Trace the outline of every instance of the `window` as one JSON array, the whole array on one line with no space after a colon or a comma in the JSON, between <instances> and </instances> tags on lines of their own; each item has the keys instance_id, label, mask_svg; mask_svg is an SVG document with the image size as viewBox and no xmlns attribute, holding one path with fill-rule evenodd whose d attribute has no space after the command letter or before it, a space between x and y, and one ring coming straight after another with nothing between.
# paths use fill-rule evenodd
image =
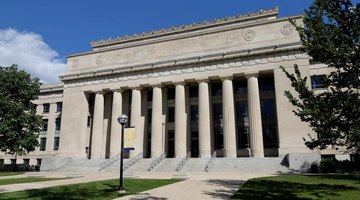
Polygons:
<instances>
[{"instance_id":1,"label":"window","mask_svg":"<svg viewBox=\"0 0 360 200\"><path fill-rule=\"evenodd\" d=\"M23 159L23 165L29 165L30 163L30 159Z\"/></svg>"},{"instance_id":2,"label":"window","mask_svg":"<svg viewBox=\"0 0 360 200\"><path fill-rule=\"evenodd\" d=\"M175 120L175 108L173 107L169 107L168 110L168 122L174 122Z\"/></svg>"},{"instance_id":3,"label":"window","mask_svg":"<svg viewBox=\"0 0 360 200\"><path fill-rule=\"evenodd\" d=\"M46 147L46 138L40 138L40 151L45 151Z\"/></svg>"},{"instance_id":4,"label":"window","mask_svg":"<svg viewBox=\"0 0 360 200\"><path fill-rule=\"evenodd\" d=\"M4 165L4 159L0 159L0 166Z\"/></svg>"},{"instance_id":5,"label":"window","mask_svg":"<svg viewBox=\"0 0 360 200\"><path fill-rule=\"evenodd\" d=\"M50 108L50 104L49 103L45 103L44 105L43 103L43 113L49 113Z\"/></svg>"},{"instance_id":6,"label":"window","mask_svg":"<svg viewBox=\"0 0 360 200\"><path fill-rule=\"evenodd\" d=\"M153 95L153 91L151 90L149 90L147 96L147 100L148 102L152 102Z\"/></svg>"},{"instance_id":7,"label":"window","mask_svg":"<svg viewBox=\"0 0 360 200\"><path fill-rule=\"evenodd\" d=\"M189 89L189 94L190 98L197 97L198 97L198 90L199 92L198 86L190 86Z\"/></svg>"},{"instance_id":8,"label":"window","mask_svg":"<svg viewBox=\"0 0 360 200\"><path fill-rule=\"evenodd\" d=\"M198 116L199 113L198 112L198 107L196 104L195 106L191 106L190 108L191 112L191 121L198 121L199 114Z\"/></svg>"},{"instance_id":9,"label":"window","mask_svg":"<svg viewBox=\"0 0 360 200\"><path fill-rule=\"evenodd\" d=\"M62 112L62 102L58 102L56 103L57 105L57 110L56 111L58 112Z\"/></svg>"},{"instance_id":10,"label":"window","mask_svg":"<svg viewBox=\"0 0 360 200\"><path fill-rule=\"evenodd\" d=\"M326 76L324 75L314 75L312 76L311 77L311 88L314 89L318 89L325 88L325 80Z\"/></svg>"},{"instance_id":11,"label":"window","mask_svg":"<svg viewBox=\"0 0 360 200\"><path fill-rule=\"evenodd\" d=\"M44 131L44 132L48 130L48 119L43 119L43 122L42 131Z\"/></svg>"},{"instance_id":12,"label":"window","mask_svg":"<svg viewBox=\"0 0 360 200\"><path fill-rule=\"evenodd\" d=\"M169 88L167 92L167 99L170 100L175 99L175 88Z\"/></svg>"},{"instance_id":13,"label":"window","mask_svg":"<svg viewBox=\"0 0 360 200\"><path fill-rule=\"evenodd\" d=\"M215 83L211 85L211 88L212 96L222 96L222 84L219 84Z\"/></svg>"},{"instance_id":14,"label":"window","mask_svg":"<svg viewBox=\"0 0 360 200\"><path fill-rule=\"evenodd\" d=\"M40 158L36 159L37 161L37 165L40 166L41 164L42 159Z\"/></svg>"},{"instance_id":15,"label":"window","mask_svg":"<svg viewBox=\"0 0 360 200\"><path fill-rule=\"evenodd\" d=\"M61 118L56 118L55 123L55 130L60 130L61 126Z\"/></svg>"},{"instance_id":16,"label":"window","mask_svg":"<svg viewBox=\"0 0 360 200\"><path fill-rule=\"evenodd\" d=\"M91 116L88 116L87 121L87 126L90 127L91 125L91 120L92 120Z\"/></svg>"},{"instance_id":17,"label":"window","mask_svg":"<svg viewBox=\"0 0 360 200\"><path fill-rule=\"evenodd\" d=\"M56 151L60 150L59 149L59 142L60 138L59 137L55 137L54 140L54 146L53 150Z\"/></svg>"}]
</instances>

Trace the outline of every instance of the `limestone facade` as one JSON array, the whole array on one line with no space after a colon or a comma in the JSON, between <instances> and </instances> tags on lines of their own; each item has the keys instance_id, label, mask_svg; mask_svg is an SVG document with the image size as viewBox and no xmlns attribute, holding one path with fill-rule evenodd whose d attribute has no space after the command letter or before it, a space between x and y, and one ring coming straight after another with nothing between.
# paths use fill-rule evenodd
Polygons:
<instances>
[{"instance_id":1,"label":"limestone facade","mask_svg":"<svg viewBox=\"0 0 360 200\"><path fill-rule=\"evenodd\" d=\"M190 153L192 157L211 157L215 152L218 157L252 157L279 156L291 153L310 153L304 145L302 138L314 133L306 124L301 122L292 112L293 107L284 95L285 90L292 90L289 81L278 66L283 66L290 71L295 63L300 66L302 74L309 77L315 74L329 74L328 68L321 64L313 65L309 56L301 50L301 43L295 28L289 23L288 18L279 18L277 8L244 15L225 18L118 38L92 42L92 51L72 55L68 56L67 70L60 78L63 84L56 86L54 90L47 91L45 86L41 92L49 102L62 102L60 144L58 151L42 152L44 156L76 157L94 159L103 159L117 155L120 150L120 126L115 119L123 113L129 116L129 126L135 126L136 142L135 150L130 152L130 157L142 153L145 158L155 158L164 153L169 157L184 157ZM302 16L291 16L298 25L302 25ZM39 114L45 99L39 98L36 102L39 106ZM48 133L48 138L53 138L52 133ZM40 155L38 151L30 155Z\"/></svg>"}]
</instances>

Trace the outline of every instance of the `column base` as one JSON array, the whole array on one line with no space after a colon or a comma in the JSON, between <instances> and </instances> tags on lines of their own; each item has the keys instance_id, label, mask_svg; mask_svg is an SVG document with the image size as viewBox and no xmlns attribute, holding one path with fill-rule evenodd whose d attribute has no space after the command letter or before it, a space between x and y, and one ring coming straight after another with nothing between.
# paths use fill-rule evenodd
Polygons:
<instances>
[{"instance_id":1,"label":"column base","mask_svg":"<svg viewBox=\"0 0 360 200\"><path fill-rule=\"evenodd\" d=\"M226 158L236 158L237 156L236 150L235 152L231 151L232 152L226 152L225 155Z\"/></svg>"},{"instance_id":2,"label":"column base","mask_svg":"<svg viewBox=\"0 0 360 200\"><path fill-rule=\"evenodd\" d=\"M200 154L200 158L211 158L211 154Z\"/></svg>"},{"instance_id":3,"label":"column base","mask_svg":"<svg viewBox=\"0 0 360 200\"><path fill-rule=\"evenodd\" d=\"M264 154L262 153L256 153L252 154L252 157L259 158L263 158L264 156Z\"/></svg>"}]
</instances>

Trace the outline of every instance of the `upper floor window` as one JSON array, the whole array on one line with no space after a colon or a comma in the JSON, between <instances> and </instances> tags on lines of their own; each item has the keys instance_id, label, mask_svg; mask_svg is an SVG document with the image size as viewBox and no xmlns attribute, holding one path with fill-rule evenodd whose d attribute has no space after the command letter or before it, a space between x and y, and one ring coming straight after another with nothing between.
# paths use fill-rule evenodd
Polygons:
<instances>
[{"instance_id":1,"label":"upper floor window","mask_svg":"<svg viewBox=\"0 0 360 200\"><path fill-rule=\"evenodd\" d=\"M316 89L325 88L325 81L326 75L315 75L311 76L311 87L312 89Z\"/></svg>"},{"instance_id":2,"label":"upper floor window","mask_svg":"<svg viewBox=\"0 0 360 200\"><path fill-rule=\"evenodd\" d=\"M55 123L55 130L60 130L61 126L61 118L56 118Z\"/></svg>"},{"instance_id":3,"label":"upper floor window","mask_svg":"<svg viewBox=\"0 0 360 200\"><path fill-rule=\"evenodd\" d=\"M43 103L43 113L49 113L50 109L50 104L49 103L45 103L44 105Z\"/></svg>"},{"instance_id":4,"label":"upper floor window","mask_svg":"<svg viewBox=\"0 0 360 200\"><path fill-rule=\"evenodd\" d=\"M59 144L60 138L59 137L55 137L54 140L54 146L53 150L55 151L59 150Z\"/></svg>"},{"instance_id":5,"label":"upper floor window","mask_svg":"<svg viewBox=\"0 0 360 200\"><path fill-rule=\"evenodd\" d=\"M198 90L199 92L198 86L190 86L189 89L189 95L191 98L194 97L198 97Z\"/></svg>"},{"instance_id":6,"label":"upper floor window","mask_svg":"<svg viewBox=\"0 0 360 200\"><path fill-rule=\"evenodd\" d=\"M170 122L174 122L175 120L175 108L173 107L168 107L168 120L166 121Z\"/></svg>"},{"instance_id":7,"label":"upper floor window","mask_svg":"<svg viewBox=\"0 0 360 200\"><path fill-rule=\"evenodd\" d=\"M40 151L45 151L46 147L46 138L40 138Z\"/></svg>"},{"instance_id":8,"label":"upper floor window","mask_svg":"<svg viewBox=\"0 0 360 200\"><path fill-rule=\"evenodd\" d=\"M167 99L170 100L175 99L175 88L169 88L167 91Z\"/></svg>"},{"instance_id":9,"label":"upper floor window","mask_svg":"<svg viewBox=\"0 0 360 200\"><path fill-rule=\"evenodd\" d=\"M48 129L48 119L43 119L43 122L42 131L47 131Z\"/></svg>"},{"instance_id":10,"label":"upper floor window","mask_svg":"<svg viewBox=\"0 0 360 200\"><path fill-rule=\"evenodd\" d=\"M56 111L58 112L62 112L62 102L58 102L56 103L57 105L57 110Z\"/></svg>"}]
</instances>

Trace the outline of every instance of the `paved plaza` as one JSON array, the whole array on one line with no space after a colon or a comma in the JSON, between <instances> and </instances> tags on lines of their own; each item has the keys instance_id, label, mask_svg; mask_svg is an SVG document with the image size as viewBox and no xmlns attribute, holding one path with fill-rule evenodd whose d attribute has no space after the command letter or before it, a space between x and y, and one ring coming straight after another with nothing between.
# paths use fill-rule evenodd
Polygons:
<instances>
[{"instance_id":1,"label":"paved plaza","mask_svg":"<svg viewBox=\"0 0 360 200\"><path fill-rule=\"evenodd\" d=\"M257 177L269 176L273 175L268 173L232 172L222 172L210 173L203 172L199 173L190 173L186 175L182 174L177 177L183 177L188 176L188 178L183 181L139 193L139 194L122 197L117 199L130 199L134 200L147 199L169 199L173 200L180 199L229 199L246 180ZM43 172L39 173L30 173L22 175L13 176L10 178L31 176L54 177L72 177L74 178L61 180L30 183L26 183L0 186L0 193L20 191L32 189L36 189L48 187L97 181L101 180L112 179L119 177L118 173L83 173L73 174L58 172ZM142 173L136 174L136 178L153 179L170 179L174 177L174 173L157 172L159 173Z\"/></svg>"}]
</instances>

